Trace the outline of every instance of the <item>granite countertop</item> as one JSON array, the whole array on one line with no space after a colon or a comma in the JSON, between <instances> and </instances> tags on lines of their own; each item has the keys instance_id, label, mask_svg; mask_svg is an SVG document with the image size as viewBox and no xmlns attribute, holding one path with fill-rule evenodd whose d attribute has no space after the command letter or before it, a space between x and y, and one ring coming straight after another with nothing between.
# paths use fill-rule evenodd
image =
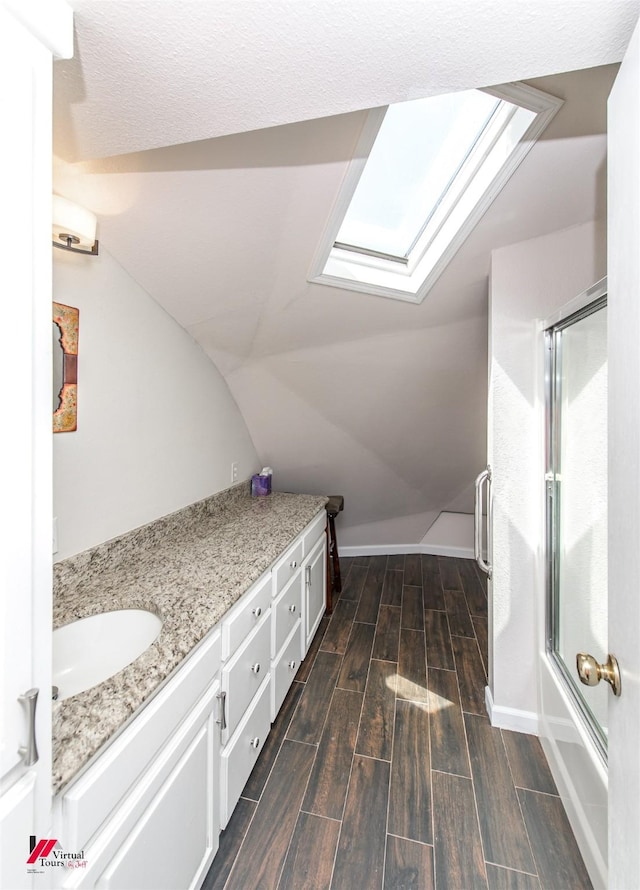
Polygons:
<instances>
[{"instance_id":1,"label":"granite countertop","mask_svg":"<svg viewBox=\"0 0 640 890\"><path fill-rule=\"evenodd\" d=\"M53 703L53 792L59 792L158 690L173 671L246 590L259 578L324 506L326 497L275 492L265 498L250 497L248 483L242 483L157 521L56 564L54 568L53 629L79 619L122 608L142 608L156 613L164 622L159 637L138 659L108 680L63 701Z\"/></svg>"}]
</instances>

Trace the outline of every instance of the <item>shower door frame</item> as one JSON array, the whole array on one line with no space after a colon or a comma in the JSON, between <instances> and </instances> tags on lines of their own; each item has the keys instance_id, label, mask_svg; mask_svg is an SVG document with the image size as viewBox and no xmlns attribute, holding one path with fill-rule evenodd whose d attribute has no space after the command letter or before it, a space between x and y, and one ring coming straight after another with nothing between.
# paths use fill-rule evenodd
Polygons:
<instances>
[{"instance_id":1,"label":"shower door frame","mask_svg":"<svg viewBox=\"0 0 640 890\"><path fill-rule=\"evenodd\" d=\"M580 720L605 767L607 763L607 739L578 688L574 676L556 648L559 629L559 559L558 548L560 529L560 502L561 494L557 479L560 443L558 436L560 429L560 413L562 397L562 376L561 372L562 344L556 350L554 335L607 307L607 279L604 278L575 300L551 322L546 324L544 329L545 347L545 536L546 562L545 631L545 645L547 656L566 693L569 697Z\"/></svg>"}]
</instances>

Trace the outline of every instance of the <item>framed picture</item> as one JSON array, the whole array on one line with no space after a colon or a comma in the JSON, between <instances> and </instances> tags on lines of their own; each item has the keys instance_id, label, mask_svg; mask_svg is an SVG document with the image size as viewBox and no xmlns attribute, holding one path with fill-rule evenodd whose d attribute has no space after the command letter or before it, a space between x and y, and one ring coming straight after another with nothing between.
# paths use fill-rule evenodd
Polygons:
<instances>
[{"instance_id":1,"label":"framed picture","mask_svg":"<svg viewBox=\"0 0 640 890\"><path fill-rule=\"evenodd\" d=\"M53 432L68 432L77 430L77 384L78 356L79 310L53 301Z\"/></svg>"}]
</instances>

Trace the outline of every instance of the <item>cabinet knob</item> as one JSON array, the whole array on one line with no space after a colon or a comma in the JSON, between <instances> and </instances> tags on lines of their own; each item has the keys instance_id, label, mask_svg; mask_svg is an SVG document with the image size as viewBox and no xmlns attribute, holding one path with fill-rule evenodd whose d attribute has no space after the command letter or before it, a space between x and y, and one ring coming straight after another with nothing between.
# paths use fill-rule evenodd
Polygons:
<instances>
[{"instance_id":1,"label":"cabinet knob","mask_svg":"<svg viewBox=\"0 0 640 890\"><path fill-rule=\"evenodd\" d=\"M253 749L258 749L260 745L260 741L259 737L255 737L251 740L250 744Z\"/></svg>"},{"instance_id":2,"label":"cabinet knob","mask_svg":"<svg viewBox=\"0 0 640 890\"><path fill-rule=\"evenodd\" d=\"M295 660L293 660L288 663L288 666L292 671L296 669L297 663Z\"/></svg>"},{"instance_id":3,"label":"cabinet knob","mask_svg":"<svg viewBox=\"0 0 640 890\"><path fill-rule=\"evenodd\" d=\"M289 610L291 613L295 613L296 611L296 604L291 604L289 608Z\"/></svg>"},{"instance_id":4,"label":"cabinet knob","mask_svg":"<svg viewBox=\"0 0 640 890\"><path fill-rule=\"evenodd\" d=\"M253 608L253 613L256 618L260 617L262 613L262 608L259 606L254 609Z\"/></svg>"},{"instance_id":5,"label":"cabinet knob","mask_svg":"<svg viewBox=\"0 0 640 890\"><path fill-rule=\"evenodd\" d=\"M254 663L256 664L252 665L251 670L255 675L259 674L260 670L260 663Z\"/></svg>"},{"instance_id":6,"label":"cabinet knob","mask_svg":"<svg viewBox=\"0 0 640 890\"><path fill-rule=\"evenodd\" d=\"M297 568L297 562L296 560L292 560L290 563L290 568L293 569Z\"/></svg>"}]
</instances>

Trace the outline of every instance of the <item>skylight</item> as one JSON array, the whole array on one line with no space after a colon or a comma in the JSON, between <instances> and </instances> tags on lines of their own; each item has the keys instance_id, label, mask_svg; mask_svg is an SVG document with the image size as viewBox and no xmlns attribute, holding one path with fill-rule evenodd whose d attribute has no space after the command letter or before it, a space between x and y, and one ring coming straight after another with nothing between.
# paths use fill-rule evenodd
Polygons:
<instances>
[{"instance_id":1,"label":"skylight","mask_svg":"<svg viewBox=\"0 0 640 890\"><path fill-rule=\"evenodd\" d=\"M411 101L371 112L310 276L311 281L416 302L420 302L562 103L557 99L520 84L511 84L496 90L475 90Z\"/></svg>"},{"instance_id":2,"label":"skylight","mask_svg":"<svg viewBox=\"0 0 640 890\"><path fill-rule=\"evenodd\" d=\"M337 237L338 242L405 258L451 182L499 105L500 101L477 90L408 102L389 107L381 126Z\"/></svg>"}]
</instances>

